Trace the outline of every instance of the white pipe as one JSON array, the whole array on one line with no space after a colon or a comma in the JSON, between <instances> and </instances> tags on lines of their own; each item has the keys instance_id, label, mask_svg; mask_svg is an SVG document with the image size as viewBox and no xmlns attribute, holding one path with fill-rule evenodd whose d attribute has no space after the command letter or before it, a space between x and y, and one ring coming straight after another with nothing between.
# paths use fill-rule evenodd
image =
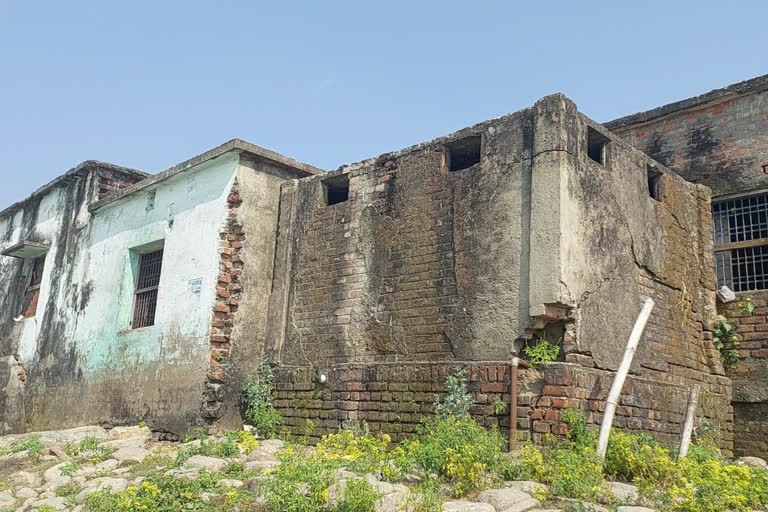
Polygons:
<instances>
[{"instance_id":1,"label":"white pipe","mask_svg":"<svg viewBox=\"0 0 768 512\"><path fill-rule=\"evenodd\" d=\"M700 388L699 384L694 384L690 392L686 414L679 451L678 457L681 458L686 456L690 446L695 415Z\"/></svg>"},{"instance_id":2,"label":"white pipe","mask_svg":"<svg viewBox=\"0 0 768 512\"><path fill-rule=\"evenodd\" d=\"M647 298L633 328L626 346L625 351L608 396L599 434L597 453L600 459L604 459L607 447L611 428L615 412L622 389L638 344L648 319L655 304L652 298Z\"/></svg>"}]
</instances>

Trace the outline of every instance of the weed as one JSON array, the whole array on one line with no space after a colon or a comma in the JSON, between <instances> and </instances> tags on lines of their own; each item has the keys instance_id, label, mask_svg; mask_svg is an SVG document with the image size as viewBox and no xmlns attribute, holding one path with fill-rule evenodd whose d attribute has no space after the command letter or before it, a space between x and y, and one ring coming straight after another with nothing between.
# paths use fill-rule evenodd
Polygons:
<instances>
[{"instance_id":1,"label":"weed","mask_svg":"<svg viewBox=\"0 0 768 512\"><path fill-rule=\"evenodd\" d=\"M746 315L752 315L755 309L755 306L753 302L751 297L747 297L737 303L742 313Z\"/></svg>"},{"instance_id":2,"label":"weed","mask_svg":"<svg viewBox=\"0 0 768 512\"><path fill-rule=\"evenodd\" d=\"M0 456L10 453L17 453L25 451L32 455L39 455L46 446L41 441L41 436L38 434L33 434L21 441L17 441L6 448L0 448Z\"/></svg>"},{"instance_id":3,"label":"weed","mask_svg":"<svg viewBox=\"0 0 768 512\"><path fill-rule=\"evenodd\" d=\"M281 464L271 471L270 476L261 486L259 491L266 499L270 510L279 510L283 512L309 512L323 509L328 499L328 488L332 481L332 465L320 458L311 456L289 447L282 451L279 456Z\"/></svg>"},{"instance_id":4,"label":"weed","mask_svg":"<svg viewBox=\"0 0 768 512\"><path fill-rule=\"evenodd\" d=\"M722 315L718 315L713 327L713 344L720 352L721 360L724 366L732 366L738 359L738 348L740 345L740 341L736 333L736 328L730 323L726 317Z\"/></svg>"},{"instance_id":5,"label":"weed","mask_svg":"<svg viewBox=\"0 0 768 512\"><path fill-rule=\"evenodd\" d=\"M73 476L81 467L80 463L76 461L72 461L65 464L58 470L64 476Z\"/></svg>"},{"instance_id":6,"label":"weed","mask_svg":"<svg viewBox=\"0 0 768 512\"><path fill-rule=\"evenodd\" d=\"M433 479L429 479L424 481L414 488L407 499L405 505L405 510L412 512L438 512L442 511L442 504L440 498L440 482Z\"/></svg>"},{"instance_id":7,"label":"weed","mask_svg":"<svg viewBox=\"0 0 768 512\"><path fill-rule=\"evenodd\" d=\"M500 415L506 413L508 409L507 403L503 401L500 397L496 397L494 401L491 404L491 408L495 415Z\"/></svg>"},{"instance_id":8,"label":"weed","mask_svg":"<svg viewBox=\"0 0 768 512\"><path fill-rule=\"evenodd\" d=\"M446 393L444 397L437 397L435 404L438 416L448 416L465 417L469 416L469 410L473 402L472 394L468 390L466 378L466 372L463 370L456 370L446 378L445 385Z\"/></svg>"},{"instance_id":9,"label":"weed","mask_svg":"<svg viewBox=\"0 0 768 512\"><path fill-rule=\"evenodd\" d=\"M347 481L343 498L339 502L333 509L333 512L375 512L376 505L381 498L382 494L376 491L373 487L367 480L359 479L353 479Z\"/></svg>"},{"instance_id":10,"label":"weed","mask_svg":"<svg viewBox=\"0 0 768 512\"><path fill-rule=\"evenodd\" d=\"M560 352L560 347L551 343L545 339L541 339L534 345L529 345L524 348L523 351L531 364L536 367L540 367L548 363L556 360Z\"/></svg>"},{"instance_id":11,"label":"weed","mask_svg":"<svg viewBox=\"0 0 768 512\"><path fill-rule=\"evenodd\" d=\"M274 376L272 368L266 358L261 359L258 374L247 381L244 390L245 399L247 407L245 415L247 420L255 427L259 434L267 438L272 437L276 434L282 422L282 418L278 412L273 406L274 384Z\"/></svg>"}]
</instances>

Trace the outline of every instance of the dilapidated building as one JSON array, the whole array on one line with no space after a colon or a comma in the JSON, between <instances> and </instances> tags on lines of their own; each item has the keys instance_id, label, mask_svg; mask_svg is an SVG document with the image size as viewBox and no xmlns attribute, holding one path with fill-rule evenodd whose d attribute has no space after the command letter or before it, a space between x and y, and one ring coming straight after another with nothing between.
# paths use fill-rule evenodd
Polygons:
<instances>
[{"instance_id":1,"label":"dilapidated building","mask_svg":"<svg viewBox=\"0 0 768 512\"><path fill-rule=\"evenodd\" d=\"M727 193L759 198L761 183L747 168L767 159L768 110L761 95L767 81L762 78L670 107L601 125L584 116L564 95L547 96L531 107L407 149L326 172L241 141L232 141L156 175L88 161L0 214L0 383L0 431L18 431L99 422L113 425L144 420L156 431L178 436L196 426L229 427L240 422L240 389L263 355L276 366L277 406L288 429L298 431L312 418L319 436L348 421L361 421L400 438L412 431L431 407L446 375L457 367L466 368L475 398L473 413L485 423L509 427L509 418L494 414L490 405L497 397L508 402L509 357L543 338L560 344L560 360L523 374L516 428L528 439L566 431L559 412L570 405L588 410L590 422L600 421L611 378L644 297L656 302L627 383L615 424L630 430L651 432L671 444L679 434L690 388L701 385L700 415L720 427L725 452L761 449L747 444L750 420L768 426L768 417L746 399L738 372L766 349L750 344L766 316L757 273L739 288L737 243L768 225L756 199L755 216L739 214ZM734 429L733 388L713 342L717 280L737 291L753 293L758 310L740 323L747 352L735 370L737 414ZM725 158L742 184L735 187L714 168L712 158ZM748 236L734 219L753 219ZM728 230L716 229L724 214ZM733 305L720 305L734 317Z\"/></svg>"}]
</instances>

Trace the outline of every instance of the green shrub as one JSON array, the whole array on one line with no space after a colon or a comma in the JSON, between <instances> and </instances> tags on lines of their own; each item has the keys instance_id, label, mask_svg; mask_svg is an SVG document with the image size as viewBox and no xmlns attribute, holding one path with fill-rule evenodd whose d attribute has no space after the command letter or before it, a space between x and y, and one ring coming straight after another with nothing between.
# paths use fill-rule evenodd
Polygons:
<instances>
[{"instance_id":1,"label":"green shrub","mask_svg":"<svg viewBox=\"0 0 768 512\"><path fill-rule=\"evenodd\" d=\"M41 436L38 434L33 434L21 441L18 441L5 448L0 447L0 456L10 453L18 453L24 451L26 451L32 455L39 455L46 446L41 441Z\"/></svg>"},{"instance_id":2,"label":"green shrub","mask_svg":"<svg viewBox=\"0 0 768 512\"><path fill-rule=\"evenodd\" d=\"M445 389L446 393L444 397L438 397L435 402L436 410L438 416L451 416L464 417L469 416L469 410L473 402L472 394L468 391L466 377L466 372L462 370L456 370L446 378L445 385Z\"/></svg>"},{"instance_id":3,"label":"green shrub","mask_svg":"<svg viewBox=\"0 0 768 512\"><path fill-rule=\"evenodd\" d=\"M417 432L415 437L404 442L405 456L426 471L441 475L453 484L457 495L480 489L487 480L487 472L495 468L499 461L504 440L496 429L485 429L470 417L446 416L424 421Z\"/></svg>"},{"instance_id":4,"label":"green shrub","mask_svg":"<svg viewBox=\"0 0 768 512\"><path fill-rule=\"evenodd\" d=\"M270 477L262 483L259 493L265 497L270 510L277 510L285 512L312 512L324 509L328 499L328 488L332 482L334 465L327 460L288 447L279 454L280 465L270 472Z\"/></svg>"},{"instance_id":5,"label":"green shrub","mask_svg":"<svg viewBox=\"0 0 768 512\"><path fill-rule=\"evenodd\" d=\"M239 434L230 432L224 439L219 442L205 439L200 441L198 446L193 445L182 448L178 451L176 465L182 464L191 457L195 455L203 455L224 458L233 456L241 452L241 444L239 440Z\"/></svg>"},{"instance_id":6,"label":"green shrub","mask_svg":"<svg viewBox=\"0 0 768 512\"><path fill-rule=\"evenodd\" d=\"M75 474L81 467L80 463L76 461L72 461L65 464L59 469L60 474L64 476L71 476Z\"/></svg>"},{"instance_id":7,"label":"green shrub","mask_svg":"<svg viewBox=\"0 0 768 512\"><path fill-rule=\"evenodd\" d=\"M551 362L557 359L560 351L560 347L551 343L545 339L540 339L533 345L529 345L524 348L523 351L531 364L536 367L540 367L547 363Z\"/></svg>"},{"instance_id":8,"label":"green shrub","mask_svg":"<svg viewBox=\"0 0 768 512\"><path fill-rule=\"evenodd\" d=\"M372 485L367 481L362 479L353 479L346 482L344 495L341 501L333 508L333 512L374 512L377 504L382 495L374 489Z\"/></svg>"},{"instance_id":9,"label":"green shrub","mask_svg":"<svg viewBox=\"0 0 768 512\"><path fill-rule=\"evenodd\" d=\"M381 433L374 436L367 432L359 433L349 430L343 430L338 433L323 436L315 449L319 457L331 460L338 461L350 469L360 472L373 472L379 469L382 464L396 456L401 450L390 453L391 439L388 434Z\"/></svg>"},{"instance_id":10,"label":"green shrub","mask_svg":"<svg viewBox=\"0 0 768 512\"><path fill-rule=\"evenodd\" d=\"M491 404L491 408L495 415L500 415L505 413L508 409L507 403L497 396Z\"/></svg>"},{"instance_id":11,"label":"green shrub","mask_svg":"<svg viewBox=\"0 0 768 512\"><path fill-rule=\"evenodd\" d=\"M246 418L256 429L260 435L268 438L276 435L282 422L282 418L279 413L273 406L274 382L274 376L272 368L266 358L261 359L258 374L247 381L244 390L246 405Z\"/></svg>"},{"instance_id":12,"label":"green shrub","mask_svg":"<svg viewBox=\"0 0 768 512\"><path fill-rule=\"evenodd\" d=\"M411 512L441 512L443 508L440 496L440 484L437 480L429 479L422 482L417 486L412 489L406 501L404 510Z\"/></svg>"}]
</instances>

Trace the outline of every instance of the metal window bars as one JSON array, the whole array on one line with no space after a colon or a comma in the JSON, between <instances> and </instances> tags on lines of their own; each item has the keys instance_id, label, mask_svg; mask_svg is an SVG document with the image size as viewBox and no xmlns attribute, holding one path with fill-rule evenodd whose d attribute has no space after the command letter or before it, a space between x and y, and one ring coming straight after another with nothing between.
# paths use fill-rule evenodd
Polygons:
<instances>
[{"instance_id":1,"label":"metal window bars","mask_svg":"<svg viewBox=\"0 0 768 512\"><path fill-rule=\"evenodd\" d=\"M158 290L162 265L163 249L152 252L139 255L139 268L134 298L134 308L133 312L132 329L154 325L157 304Z\"/></svg>"},{"instance_id":2,"label":"metal window bars","mask_svg":"<svg viewBox=\"0 0 768 512\"><path fill-rule=\"evenodd\" d=\"M768 288L768 193L746 197L720 201L712 203L713 232L715 247L716 275L718 286L726 285L735 292L760 290Z\"/></svg>"}]
</instances>

